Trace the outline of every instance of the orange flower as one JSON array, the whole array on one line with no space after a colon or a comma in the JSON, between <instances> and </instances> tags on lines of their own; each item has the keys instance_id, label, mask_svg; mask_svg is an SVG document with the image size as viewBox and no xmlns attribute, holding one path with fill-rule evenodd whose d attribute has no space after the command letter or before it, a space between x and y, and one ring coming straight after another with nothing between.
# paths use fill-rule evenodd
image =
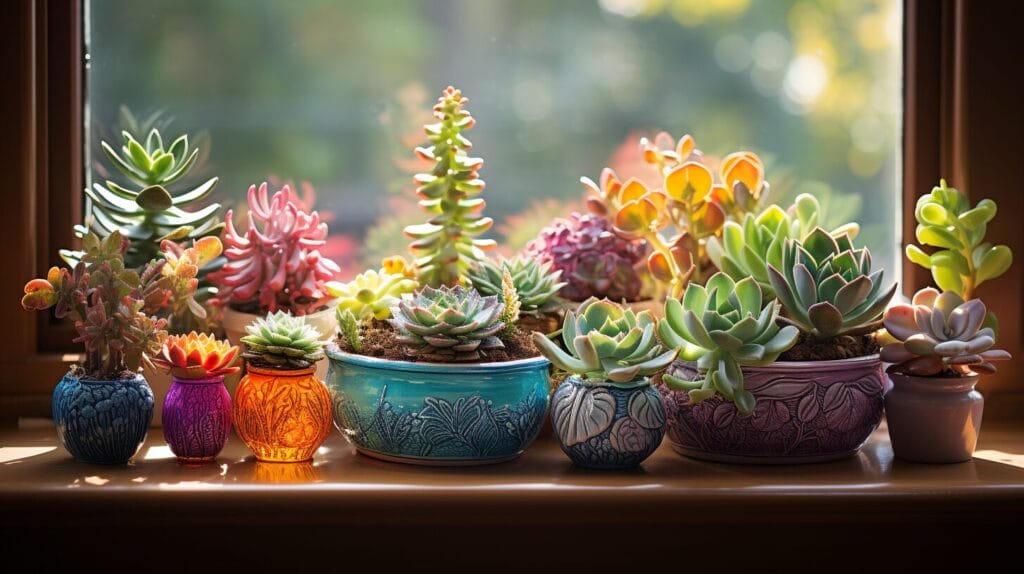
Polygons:
<instances>
[{"instance_id":1,"label":"orange flower","mask_svg":"<svg viewBox=\"0 0 1024 574\"><path fill-rule=\"evenodd\" d=\"M154 363L168 370L177 377L187 379L200 379L239 372L239 367L231 366L238 353L238 347L229 345L227 341L218 340L210 335L197 333L193 331L186 335L171 335L165 341L160 355L153 358Z\"/></svg>"}]
</instances>

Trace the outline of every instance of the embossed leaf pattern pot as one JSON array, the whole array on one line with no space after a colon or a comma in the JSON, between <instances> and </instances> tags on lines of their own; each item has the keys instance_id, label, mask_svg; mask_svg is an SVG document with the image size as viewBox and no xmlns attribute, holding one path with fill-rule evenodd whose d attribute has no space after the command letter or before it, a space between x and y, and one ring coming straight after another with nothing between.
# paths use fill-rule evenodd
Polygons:
<instances>
[{"instance_id":1,"label":"embossed leaf pattern pot","mask_svg":"<svg viewBox=\"0 0 1024 574\"><path fill-rule=\"evenodd\" d=\"M224 385L224 376L217 376L203 379L182 379L175 376L163 404L164 421L163 432L171 451L183 461L196 463L212 461L223 448L230 432L232 420L230 395Z\"/></svg>"},{"instance_id":2,"label":"embossed leaf pattern pot","mask_svg":"<svg viewBox=\"0 0 1024 574\"><path fill-rule=\"evenodd\" d=\"M696 458L715 461L762 464L784 464L819 462L846 457L856 453L881 421L885 377L878 354L852 359L810 362L778 362L762 367L743 368L746 388L757 398L757 405L749 416L741 416L733 404L716 396L696 404L691 403L688 393L669 389L662 384L658 387L665 399L668 418L668 436L673 446L679 453ZM677 360L669 369L671 374L693 380L698 377L695 365Z\"/></svg>"},{"instance_id":3,"label":"embossed leaf pattern pot","mask_svg":"<svg viewBox=\"0 0 1024 574\"><path fill-rule=\"evenodd\" d=\"M332 411L330 396L322 381L315 376L313 368L288 371L272 370L249 365L247 373L240 382L234 398L234 424L238 435L261 462L292 462L309 461L331 431Z\"/></svg>"},{"instance_id":4,"label":"embossed leaf pattern pot","mask_svg":"<svg viewBox=\"0 0 1024 574\"><path fill-rule=\"evenodd\" d=\"M331 362L328 381L334 401L336 425L363 454L390 461L431 465L468 465L501 462L517 457L533 442L542 426L548 403L548 361L541 357L499 363L465 364L421 363L386 360L347 353L329 347L327 352Z\"/></svg>"},{"instance_id":5,"label":"embossed leaf pattern pot","mask_svg":"<svg viewBox=\"0 0 1024 574\"><path fill-rule=\"evenodd\" d=\"M66 450L75 458L83 462L99 464L124 464L132 458L144 442L152 418L154 398L149 385L141 374L126 380L99 380L76 377L69 373L63 377L53 393L51 407L59 439Z\"/></svg>"},{"instance_id":6,"label":"embossed leaf pattern pot","mask_svg":"<svg viewBox=\"0 0 1024 574\"><path fill-rule=\"evenodd\" d=\"M896 457L911 461L931 463L954 463L970 460L973 456L981 426L984 402L983 396L974 388L979 377L920 377L896 374L889 374L894 386L885 399L885 410L892 447Z\"/></svg>"},{"instance_id":7,"label":"embossed leaf pattern pot","mask_svg":"<svg viewBox=\"0 0 1024 574\"><path fill-rule=\"evenodd\" d=\"M589 468L606 469L621 469L635 467L650 456L660 444L665 434L666 416L660 395L647 378L627 383L586 383L576 376L570 376L556 390L552 399L551 418L553 429L562 449L576 465Z\"/></svg>"}]
</instances>

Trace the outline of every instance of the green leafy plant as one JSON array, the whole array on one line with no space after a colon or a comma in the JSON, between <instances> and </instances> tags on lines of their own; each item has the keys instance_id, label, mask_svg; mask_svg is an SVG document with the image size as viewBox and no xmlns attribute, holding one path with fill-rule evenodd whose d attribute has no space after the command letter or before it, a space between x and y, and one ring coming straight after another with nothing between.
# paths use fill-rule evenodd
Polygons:
<instances>
[{"instance_id":1,"label":"green leafy plant","mask_svg":"<svg viewBox=\"0 0 1024 574\"><path fill-rule=\"evenodd\" d=\"M736 282L725 273L720 272L710 277L705 287L690 282L681 300L672 299L666 300L665 319L660 322L658 333L665 345L680 350L680 359L697 362L698 371L706 376L701 380L689 381L666 373L662 379L670 388L687 391L695 404L717 393L736 404L738 411L744 414L752 412L756 403L755 397L745 388L742 367L768 365L796 343L800 332L795 326L778 326L779 304L774 299L764 303L759 283L751 276Z\"/></svg>"},{"instance_id":2,"label":"green leafy plant","mask_svg":"<svg viewBox=\"0 0 1024 574\"><path fill-rule=\"evenodd\" d=\"M322 334L313 326L307 323L303 317L295 316L283 311L279 311L256 320L246 327L247 335L240 340L246 345L242 357L258 366L282 370L293 370L309 368L324 357Z\"/></svg>"},{"instance_id":3,"label":"green leafy plant","mask_svg":"<svg viewBox=\"0 0 1024 574\"><path fill-rule=\"evenodd\" d=\"M398 332L397 341L404 345L409 355L427 360L445 362L478 360L486 350L504 348L504 343L496 336L507 326L500 320L505 307L496 296L481 296L476 290L459 286L434 288L427 286L410 295L406 295L391 311L392 317L390 322Z\"/></svg>"},{"instance_id":4,"label":"green leafy plant","mask_svg":"<svg viewBox=\"0 0 1024 574\"><path fill-rule=\"evenodd\" d=\"M338 308L337 315L340 335L349 345L354 352L359 353L362 349L362 337L360 323L351 310Z\"/></svg>"},{"instance_id":5,"label":"green leafy plant","mask_svg":"<svg viewBox=\"0 0 1024 574\"><path fill-rule=\"evenodd\" d=\"M458 89L448 86L432 110L437 122L424 126L430 145L416 148L415 153L423 159L435 163L432 171L415 175L420 206L431 216L426 223L405 227L405 234L414 240L410 245L411 252L415 255L421 283L435 288L444 285L452 286L464 281L472 264L485 258L483 250L493 248L496 242L477 238L492 226L493 220L482 215L486 202L478 196L484 189L484 181L479 178L478 171L484 163L481 159L468 156L466 152L472 147L471 142L461 133L473 127L475 121L464 107L468 101Z\"/></svg>"},{"instance_id":6,"label":"green leafy plant","mask_svg":"<svg viewBox=\"0 0 1024 574\"><path fill-rule=\"evenodd\" d=\"M561 270L553 270L550 262L542 263L535 259L519 256L512 259L498 262L488 259L479 262L469 271L469 278L474 288L484 295L497 295L503 292L503 278L506 271L510 274L512 282L518 295L521 312L539 314L550 312L559 307L561 301L557 295L560 289L568 283L559 280L561 276Z\"/></svg>"},{"instance_id":7,"label":"green leafy plant","mask_svg":"<svg viewBox=\"0 0 1024 574\"><path fill-rule=\"evenodd\" d=\"M988 223L993 219L997 211L996 203L988 199L981 200L972 208L967 197L957 190L947 186L945 180L940 180L940 184L929 193L919 198L915 210L915 216L917 221L916 238L921 244L937 248L930 255L915 244L906 245L906 256L914 263L930 270L937 286L942 290L956 293L965 300L971 299L975 289L983 283L1001 275L1012 265L1012 251L1007 245L993 245L984 241Z\"/></svg>"},{"instance_id":8,"label":"green leafy plant","mask_svg":"<svg viewBox=\"0 0 1024 574\"><path fill-rule=\"evenodd\" d=\"M866 248L855 249L847 235L833 237L824 229L816 228L802 241L787 239L782 249L781 266L768 264L769 282L787 314L779 320L793 325L813 338L826 339L844 335L855 335L868 333L880 328L883 311L895 292L896 284L883 288L883 270L871 271L871 256Z\"/></svg>"},{"instance_id":9,"label":"green leafy plant","mask_svg":"<svg viewBox=\"0 0 1024 574\"><path fill-rule=\"evenodd\" d=\"M142 143L127 131L122 132L122 145L119 151L104 141L101 146L108 160L128 181L124 184L109 180L103 185L96 183L87 190L86 223L75 228L76 234L83 238L90 231L103 238L117 231L132 242L124 261L127 268L138 269L159 255L161 241L182 241L220 234L223 226L218 217L221 205L214 203L193 212L187 211L186 207L204 199L214 188L219 179L211 178L193 188L172 192L168 187L186 176L195 164L199 149L190 149L187 135L181 135L166 147L158 129L153 128ZM60 254L71 265L81 256L80 252L64 250Z\"/></svg>"},{"instance_id":10,"label":"green leafy plant","mask_svg":"<svg viewBox=\"0 0 1024 574\"><path fill-rule=\"evenodd\" d=\"M376 270L370 269L358 275L348 283L328 282L325 287L329 295L337 300L337 312L339 316L346 311L351 312L357 321L365 321L371 319L385 320L391 317L391 308L397 304L403 294L414 292L419 286L416 280L407 277L400 273L390 273L384 269Z\"/></svg>"},{"instance_id":11,"label":"green leafy plant","mask_svg":"<svg viewBox=\"0 0 1024 574\"><path fill-rule=\"evenodd\" d=\"M993 374L997 370L991 361L1011 359L1010 355L1006 350L992 348L997 340L992 328L983 326L987 315L986 307L980 299L965 301L955 292L947 291L942 293L932 288L925 288L914 295L911 305L896 305L885 311L884 322L886 330L896 341L885 345L880 352L882 360L893 364L888 368L889 372L920 376Z\"/></svg>"},{"instance_id":12,"label":"green leafy plant","mask_svg":"<svg viewBox=\"0 0 1024 574\"><path fill-rule=\"evenodd\" d=\"M648 310L637 313L610 301L592 298L581 303L577 309L566 313L561 334L567 352L541 333L534 333L531 338L537 348L556 368L580 375L587 381L625 383L654 374L669 365L675 358L677 350L664 350L655 333L658 323Z\"/></svg>"}]
</instances>

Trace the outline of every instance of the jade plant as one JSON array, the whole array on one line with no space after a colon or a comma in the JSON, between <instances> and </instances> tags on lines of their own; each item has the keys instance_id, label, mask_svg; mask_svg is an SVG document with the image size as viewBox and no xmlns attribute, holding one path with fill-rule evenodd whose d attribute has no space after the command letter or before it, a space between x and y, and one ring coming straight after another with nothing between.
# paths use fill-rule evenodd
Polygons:
<instances>
[{"instance_id":1,"label":"jade plant","mask_svg":"<svg viewBox=\"0 0 1024 574\"><path fill-rule=\"evenodd\" d=\"M164 341L160 353L152 359L155 364L181 379L204 379L221 376L238 372L241 368L233 365L238 354L238 347L205 333L200 334L193 331L185 335L171 335Z\"/></svg>"},{"instance_id":2,"label":"jade plant","mask_svg":"<svg viewBox=\"0 0 1024 574\"><path fill-rule=\"evenodd\" d=\"M952 291L940 292L933 288L925 288L915 294L910 305L895 305L884 313L885 330L897 341L886 344L881 351L882 360L891 363L888 372L919 376L954 376L987 375L997 371L992 361L1011 359L1010 355L1006 350L992 348L996 341L996 335L992 328L983 326L987 315L986 305L979 299L964 300L960 295Z\"/></svg>"},{"instance_id":3,"label":"jade plant","mask_svg":"<svg viewBox=\"0 0 1024 574\"><path fill-rule=\"evenodd\" d=\"M504 293L503 283L505 275L509 275L517 295L520 313L543 314L554 310L561 304L557 292L567 284L560 280L562 270L552 270L552 262L541 262L536 259L519 256L498 262L487 259L480 262L469 271L469 278L473 286L481 295L499 295Z\"/></svg>"},{"instance_id":4,"label":"jade plant","mask_svg":"<svg viewBox=\"0 0 1024 574\"><path fill-rule=\"evenodd\" d=\"M586 383L628 383L654 374L668 366L675 358L677 350L664 350L655 334L659 323L648 310L638 313L610 301L591 298L579 305L578 309L566 313L561 334L566 351L541 333L533 333L532 338L535 346L558 369L580 375Z\"/></svg>"},{"instance_id":5,"label":"jade plant","mask_svg":"<svg viewBox=\"0 0 1024 574\"><path fill-rule=\"evenodd\" d=\"M132 243L125 257L125 267L138 270L160 254L161 242L190 240L219 235L223 227L218 215L222 206L214 203L190 212L189 207L205 199L218 183L215 176L194 187L175 188L177 183L188 175L196 162L200 150L190 147L187 135L181 135L166 146L160 131L154 127L140 143L132 133L123 130L121 147L116 149L105 141L101 142L101 147L109 162L124 178L121 183L109 180L86 189L86 224L74 228L80 238L92 231L102 239L117 230ZM81 252L64 250L60 254L72 266L80 256Z\"/></svg>"},{"instance_id":6,"label":"jade plant","mask_svg":"<svg viewBox=\"0 0 1024 574\"><path fill-rule=\"evenodd\" d=\"M484 188L484 182L477 173L483 164L482 159L468 156L467 152L473 145L462 133L474 126L475 120L464 107L468 102L460 90L448 86L432 109L437 122L424 125L430 145L415 148L415 153L421 158L434 164L431 171L415 175L419 204L431 217L426 223L405 227L405 234L414 240L409 247L415 256L420 282L431 287L452 286L466 281L470 266L484 259L484 250L495 247L495 241L478 238L493 225L492 219L482 215L486 202L479 196Z\"/></svg>"},{"instance_id":7,"label":"jade plant","mask_svg":"<svg viewBox=\"0 0 1024 574\"><path fill-rule=\"evenodd\" d=\"M247 226L243 234L237 232L232 219L234 211L228 210L224 237L226 264L208 278L219 287L216 301L218 305L229 305L239 311L259 314L284 310L300 316L323 310L331 298L325 286L341 270L336 263L322 255L317 248L326 244L327 225L321 221L317 212L306 213L294 203L291 189L286 185L268 200L266 184L250 187L247 195L249 208Z\"/></svg>"},{"instance_id":8,"label":"jade plant","mask_svg":"<svg viewBox=\"0 0 1024 574\"><path fill-rule=\"evenodd\" d=\"M313 326L307 323L303 317L295 316L283 311L279 311L257 319L246 328L247 335L240 340L246 345L242 357L251 364L261 367L279 370L298 370L311 368L316 362L324 358L322 334Z\"/></svg>"},{"instance_id":9,"label":"jade plant","mask_svg":"<svg viewBox=\"0 0 1024 574\"><path fill-rule=\"evenodd\" d=\"M764 304L759 283L751 276L736 282L726 274L720 272L710 277L705 286L690 282L681 300L667 299L665 309L665 319L660 322L658 332L662 341L671 348L680 349L680 359L697 362L698 372L704 375L703 380L689 381L667 373L662 379L669 388L688 391L692 402L697 403L718 393L725 399L734 403L741 414L748 414L754 410L756 399L745 387L742 367L768 365L796 343L800 331L790 324L781 328L778 324L779 304L773 299Z\"/></svg>"},{"instance_id":10,"label":"jade plant","mask_svg":"<svg viewBox=\"0 0 1024 574\"><path fill-rule=\"evenodd\" d=\"M987 225L997 213L996 203L988 199L981 200L972 208L967 197L956 189L948 187L944 179L930 193L919 198L915 210L915 216L917 221L916 238L921 244L936 248L930 255L913 243L906 246L906 256L914 263L931 270L934 281L941 290L956 293L965 300L971 299L978 286L1005 273L1012 263L1012 252L1007 245L993 245L984 241Z\"/></svg>"},{"instance_id":11,"label":"jade plant","mask_svg":"<svg viewBox=\"0 0 1024 574\"><path fill-rule=\"evenodd\" d=\"M410 356L430 361L443 362L477 361L489 350L504 348L504 343L497 335L507 326L500 320L505 306L496 296L483 296L473 289L460 286L435 288L425 286L413 294L405 296L391 311L392 317L389 321L398 333L397 341L403 345Z\"/></svg>"},{"instance_id":12,"label":"jade plant","mask_svg":"<svg viewBox=\"0 0 1024 574\"><path fill-rule=\"evenodd\" d=\"M25 286L22 306L27 310L43 310L53 307L56 318L71 318L78 336L73 341L84 344L86 352L80 373L87 377L103 380L121 379L134 374L144 365L152 367L150 357L158 353L165 336L166 320L154 316L167 306L171 296L170 281L161 271L166 262L159 260L146 264L140 272L125 266L124 257L128 253L130 242L115 229L105 239L88 232L83 239L84 251L73 269L52 267L44 279L34 279Z\"/></svg>"}]
</instances>

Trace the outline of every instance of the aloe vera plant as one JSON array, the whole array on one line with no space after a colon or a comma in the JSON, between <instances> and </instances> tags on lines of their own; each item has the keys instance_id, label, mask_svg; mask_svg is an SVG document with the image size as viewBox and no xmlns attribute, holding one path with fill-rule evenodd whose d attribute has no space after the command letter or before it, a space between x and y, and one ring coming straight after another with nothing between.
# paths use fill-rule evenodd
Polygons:
<instances>
[{"instance_id":1,"label":"aloe vera plant","mask_svg":"<svg viewBox=\"0 0 1024 574\"><path fill-rule=\"evenodd\" d=\"M781 328L778 324L779 304L773 299L764 304L759 283L751 276L736 282L726 274L719 272L712 276L705 286L689 284L681 300L666 300L665 319L660 322L658 332L660 338L668 347L680 349L680 359L697 362L698 371L706 376L701 380L689 381L666 373L662 380L672 389L688 391L692 402L697 403L717 394L735 403L739 412L745 414L753 411L757 400L744 386L743 367L768 365L796 343L800 331L790 324Z\"/></svg>"}]
</instances>

